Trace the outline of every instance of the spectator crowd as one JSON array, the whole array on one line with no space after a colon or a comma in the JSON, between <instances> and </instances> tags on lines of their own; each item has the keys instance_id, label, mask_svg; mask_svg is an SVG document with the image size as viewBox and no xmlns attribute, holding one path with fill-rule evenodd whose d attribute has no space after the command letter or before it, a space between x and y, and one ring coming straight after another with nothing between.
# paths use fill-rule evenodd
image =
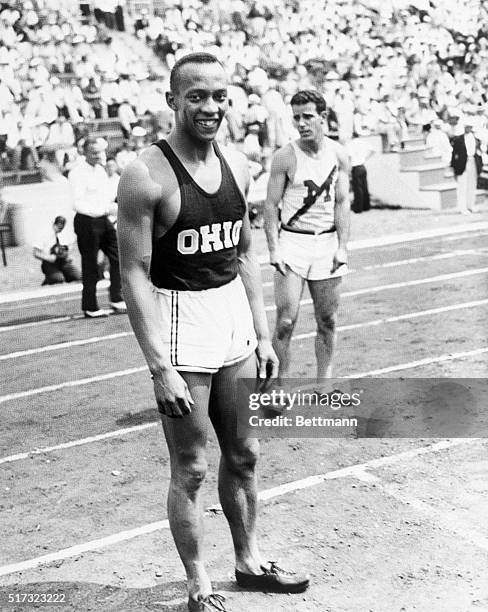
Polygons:
<instances>
[{"instance_id":1,"label":"spectator crowd","mask_svg":"<svg viewBox=\"0 0 488 612\"><path fill-rule=\"evenodd\" d=\"M136 156L139 149L170 132L172 120L164 99L168 73L179 57L191 51L208 50L220 58L230 74L230 106L218 139L246 152L254 178L266 173L271 153L296 136L287 103L296 90L314 88L324 95L329 109L328 124L330 135L347 144L355 135L381 134L385 152L401 149L411 127L423 130L425 137L442 149L443 160L449 157L449 139L462 134L467 117L485 152L488 143L487 110L488 72L488 8L478 0L366 0L359 2L352 0L177 0L120 3L105 0L75 3L64 0L6 0L0 3L0 160L2 170L40 170L44 180L57 180L67 175L82 150L83 140L103 120L116 124L121 136L113 140L105 134L119 171Z\"/></svg>"}]
</instances>

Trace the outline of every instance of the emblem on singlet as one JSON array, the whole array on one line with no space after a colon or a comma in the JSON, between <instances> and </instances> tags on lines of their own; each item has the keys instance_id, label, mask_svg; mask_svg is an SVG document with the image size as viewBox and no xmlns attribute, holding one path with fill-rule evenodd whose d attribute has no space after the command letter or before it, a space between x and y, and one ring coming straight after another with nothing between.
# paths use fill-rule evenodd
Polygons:
<instances>
[{"instance_id":1,"label":"emblem on singlet","mask_svg":"<svg viewBox=\"0 0 488 612\"><path fill-rule=\"evenodd\" d=\"M330 173L324 182L319 186L312 180L305 180L304 185L307 189L307 194L303 199L303 204L291 217L286 224L290 226L292 225L313 206L322 193L326 192L324 199L325 203L331 201L331 197L330 193L332 185L336 176L337 170L337 165L334 165Z\"/></svg>"},{"instance_id":2,"label":"emblem on singlet","mask_svg":"<svg viewBox=\"0 0 488 612\"><path fill-rule=\"evenodd\" d=\"M206 253L231 248L238 245L239 241L242 224L242 220L233 221L226 221L222 223L213 223L210 225L204 225L198 229L188 229L180 231L177 238L177 248L180 253L184 255L191 255L197 252Z\"/></svg>"},{"instance_id":3,"label":"emblem on singlet","mask_svg":"<svg viewBox=\"0 0 488 612\"><path fill-rule=\"evenodd\" d=\"M307 194L303 200L303 203L309 207L313 205L322 194L325 190L326 194L323 201L328 202L331 200L330 192L337 168L335 164L329 175L323 183L319 186L312 180L308 180L304 181L304 185L308 190Z\"/></svg>"}]
</instances>

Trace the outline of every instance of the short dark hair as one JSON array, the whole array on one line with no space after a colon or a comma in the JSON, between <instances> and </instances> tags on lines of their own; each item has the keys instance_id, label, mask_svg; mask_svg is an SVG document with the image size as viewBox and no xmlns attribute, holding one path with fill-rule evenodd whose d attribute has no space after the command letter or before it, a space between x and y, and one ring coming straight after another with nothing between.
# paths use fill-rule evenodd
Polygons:
<instances>
[{"instance_id":1,"label":"short dark hair","mask_svg":"<svg viewBox=\"0 0 488 612\"><path fill-rule=\"evenodd\" d=\"M310 102L314 103L317 111L319 114L323 112L327 109L326 103L324 97L320 93L315 90L301 90L292 96L290 103L292 105L304 105Z\"/></svg>"},{"instance_id":2,"label":"short dark hair","mask_svg":"<svg viewBox=\"0 0 488 612\"><path fill-rule=\"evenodd\" d=\"M225 68L217 57L212 54L204 52L195 52L184 56L177 61L173 67L170 74L170 88L171 92L175 93L179 87L180 74L182 67L189 63L202 64L208 64L217 63L223 68Z\"/></svg>"}]
</instances>

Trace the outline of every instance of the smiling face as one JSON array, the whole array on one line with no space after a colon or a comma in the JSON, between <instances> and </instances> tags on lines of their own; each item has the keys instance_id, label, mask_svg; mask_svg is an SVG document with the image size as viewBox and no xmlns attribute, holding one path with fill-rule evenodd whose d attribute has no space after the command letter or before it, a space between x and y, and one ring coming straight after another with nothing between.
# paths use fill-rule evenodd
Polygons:
<instances>
[{"instance_id":1,"label":"smiling face","mask_svg":"<svg viewBox=\"0 0 488 612\"><path fill-rule=\"evenodd\" d=\"M292 105L293 122L300 135L300 140L304 142L320 142L324 136L324 130L325 112L319 113L314 102L307 102L306 104Z\"/></svg>"},{"instance_id":2,"label":"smiling face","mask_svg":"<svg viewBox=\"0 0 488 612\"><path fill-rule=\"evenodd\" d=\"M176 89L166 95L169 106L175 111L176 127L184 132L194 140L201 142L211 142L215 137L228 107L227 90L227 77L225 71L219 63L188 63L181 67Z\"/></svg>"}]
</instances>

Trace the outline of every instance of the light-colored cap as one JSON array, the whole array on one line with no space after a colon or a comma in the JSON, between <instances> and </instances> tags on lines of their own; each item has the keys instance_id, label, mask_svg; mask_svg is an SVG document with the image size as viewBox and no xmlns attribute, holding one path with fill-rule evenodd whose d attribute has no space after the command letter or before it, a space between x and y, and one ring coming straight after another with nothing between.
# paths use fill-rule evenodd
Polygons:
<instances>
[{"instance_id":1,"label":"light-colored cap","mask_svg":"<svg viewBox=\"0 0 488 612\"><path fill-rule=\"evenodd\" d=\"M143 137L147 135L147 130L140 126L135 126L132 130L132 135L136 137Z\"/></svg>"}]
</instances>

